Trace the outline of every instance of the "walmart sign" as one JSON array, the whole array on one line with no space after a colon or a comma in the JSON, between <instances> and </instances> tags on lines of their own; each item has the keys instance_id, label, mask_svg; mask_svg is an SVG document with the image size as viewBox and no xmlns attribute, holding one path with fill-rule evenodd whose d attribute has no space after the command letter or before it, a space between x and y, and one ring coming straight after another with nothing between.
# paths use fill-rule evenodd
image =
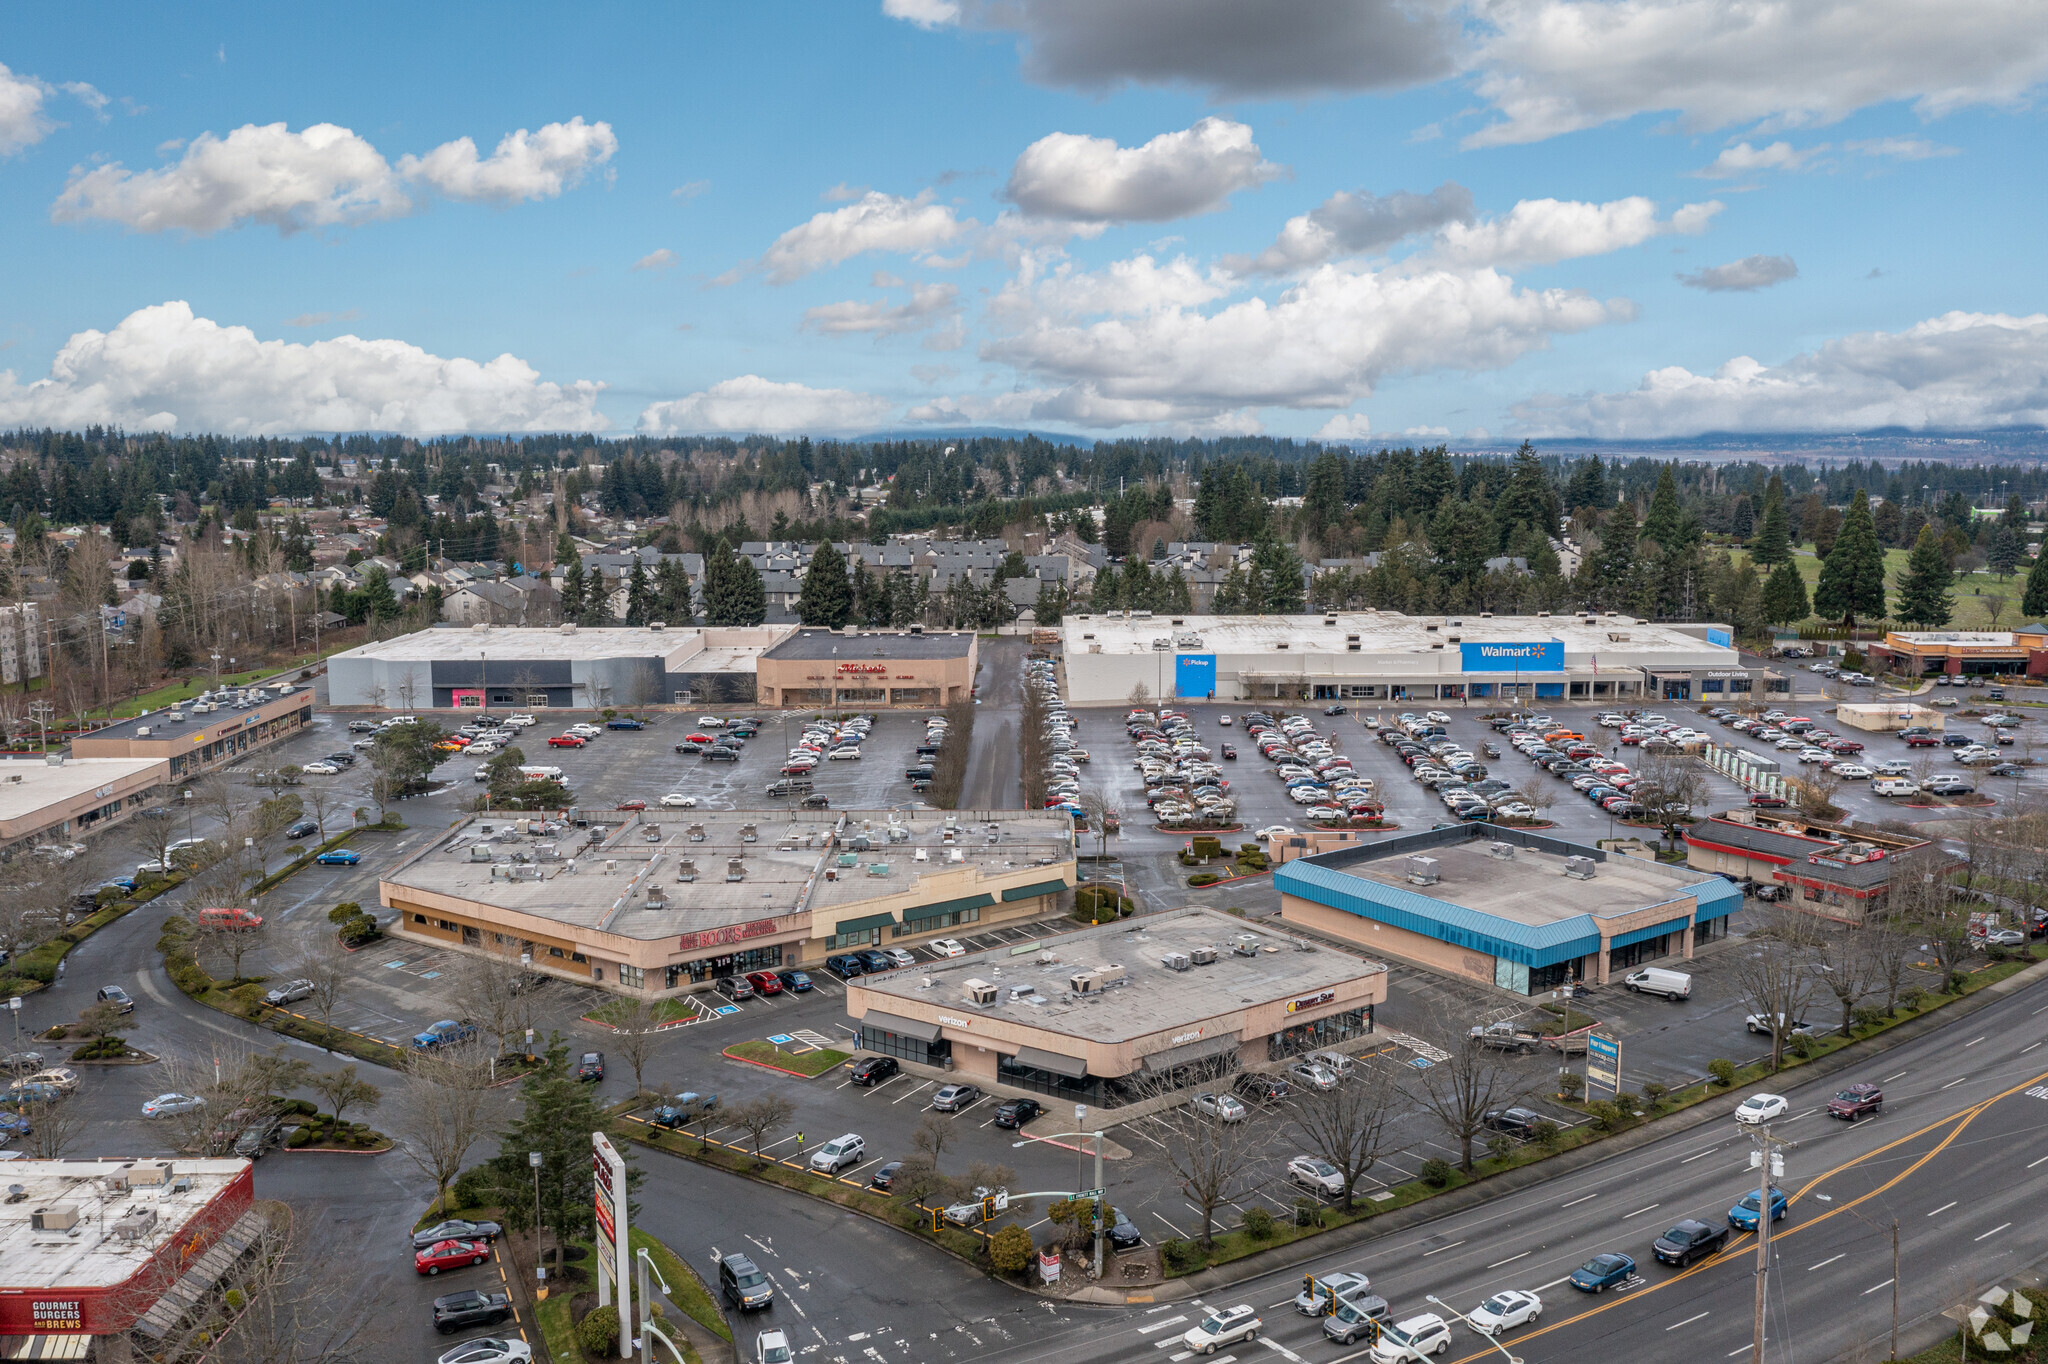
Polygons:
<instances>
[{"instance_id":1,"label":"walmart sign","mask_svg":"<svg viewBox=\"0 0 2048 1364\"><path fill-rule=\"evenodd\" d=\"M1563 643L1557 640L1521 643L1461 642L1462 670L1468 673L1497 673L1514 672L1529 673L1562 672L1565 664Z\"/></svg>"}]
</instances>

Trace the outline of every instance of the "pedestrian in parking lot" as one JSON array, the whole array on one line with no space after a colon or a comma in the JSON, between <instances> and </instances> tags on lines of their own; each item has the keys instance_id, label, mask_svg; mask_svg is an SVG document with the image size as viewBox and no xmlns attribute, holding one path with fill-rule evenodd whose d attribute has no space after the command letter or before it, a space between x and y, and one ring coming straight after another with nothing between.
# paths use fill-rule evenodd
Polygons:
<instances>
[{"instance_id":1,"label":"pedestrian in parking lot","mask_svg":"<svg viewBox=\"0 0 2048 1364\"><path fill-rule=\"evenodd\" d=\"M800 1129L796 1136L799 1148L801 1150L804 1144L804 1134Z\"/></svg>"}]
</instances>

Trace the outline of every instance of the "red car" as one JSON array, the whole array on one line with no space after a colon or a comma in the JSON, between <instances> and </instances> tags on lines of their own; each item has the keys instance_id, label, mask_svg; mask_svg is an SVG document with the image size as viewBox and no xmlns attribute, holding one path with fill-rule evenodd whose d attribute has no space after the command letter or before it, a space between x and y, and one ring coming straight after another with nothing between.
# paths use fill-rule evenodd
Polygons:
<instances>
[{"instance_id":1,"label":"red car","mask_svg":"<svg viewBox=\"0 0 2048 1364\"><path fill-rule=\"evenodd\" d=\"M643 811L647 808L646 801L639 799L629 799L618 803L615 808L619 811Z\"/></svg>"},{"instance_id":2,"label":"red car","mask_svg":"<svg viewBox=\"0 0 2048 1364\"><path fill-rule=\"evenodd\" d=\"M1748 804L1754 808L1784 808L1789 804L1785 798L1773 795L1760 793L1751 795L1748 799Z\"/></svg>"},{"instance_id":3,"label":"red car","mask_svg":"<svg viewBox=\"0 0 2048 1364\"><path fill-rule=\"evenodd\" d=\"M1921 734L1907 737L1904 741L1907 747L1940 747L1940 739L1930 734Z\"/></svg>"},{"instance_id":4,"label":"red car","mask_svg":"<svg viewBox=\"0 0 2048 1364\"><path fill-rule=\"evenodd\" d=\"M1827 742L1824 746L1828 751L1840 754L1849 754L1863 751L1864 747L1860 742L1844 739L1834 739Z\"/></svg>"},{"instance_id":5,"label":"red car","mask_svg":"<svg viewBox=\"0 0 2048 1364\"><path fill-rule=\"evenodd\" d=\"M807 774L813 770L815 764L806 762L792 762L781 768L782 774L794 776Z\"/></svg>"},{"instance_id":6,"label":"red car","mask_svg":"<svg viewBox=\"0 0 2048 1364\"><path fill-rule=\"evenodd\" d=\"M576 735L565 734L550 737L547 741L549 747L578 748L586 746L586 740Z\"/></svg>"},{"instance_id":7,"label":"red car","mask_svg":"<svg viewBox=\"0 0 2048 1364\"><path fill-rule=\"evenodd\" d=\"M693 733L685 737L684 742L692 745L707 746L715 742L711 735L700 733Z\"/></svg>"},{"instance_id":8,"label":"red car","mask_svg":"<svg viewBox=\"0 0 2048 1364\"><path fill-rule=\"evenodd\" d=\"M435 1276L443 1269L484 1263L489 1257L488 1243L478 1241L444 1240L433 1244L417 1252L415 1258L416 1272Z\"/></svg>"},{"instance_id":9,"label":"red car","mask_svg":"<svg viewBox=\"0 0 2048 1364\"><path fill-rule=\"evenodd\" d=\"M759 995L774 995L782 992L782 985L775 972L765 971L748 972L745 977Z\"/></svg>"}]
</instances>

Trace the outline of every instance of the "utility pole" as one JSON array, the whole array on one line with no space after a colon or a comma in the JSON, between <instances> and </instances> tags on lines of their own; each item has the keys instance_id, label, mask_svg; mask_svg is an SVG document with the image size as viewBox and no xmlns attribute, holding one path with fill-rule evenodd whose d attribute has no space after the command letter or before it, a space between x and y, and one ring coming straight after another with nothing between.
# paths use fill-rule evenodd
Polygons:
<instances>
[{"instance_id":1,"label":"utility pole","mask_svg":"<svg viewBox=\"0 0 2048 1364\"><path fill-rule=\"evenodd\" d=\"M1760 1127L1750 1134L1756 1149L1751 1154L1751 1168L1760 1171L1755 1288L1751 1364L1764 1364L1764 1353L1772 1207L1773 1179L1783 1177L1784 1165L1782 1149L1796 1144L1790 1140L1773 1136L1767 1127Z\"/></svg>"}]
</instances>

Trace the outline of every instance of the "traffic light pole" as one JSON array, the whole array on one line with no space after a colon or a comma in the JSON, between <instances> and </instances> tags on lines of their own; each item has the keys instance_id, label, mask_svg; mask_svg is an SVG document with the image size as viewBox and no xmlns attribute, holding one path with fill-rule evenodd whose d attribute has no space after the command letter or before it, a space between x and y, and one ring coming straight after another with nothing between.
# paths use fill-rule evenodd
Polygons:
<instances>
[{"instance_id":1,"label":"traffic light pole","mask_svg":"<svg viewBox=\"0 0 2048 1364\"><path fill-rule=\"evenodd\" d=\"M1794 1145L1793 1141L1772 1136L1768 1127L1760 1127L1750 1134L1756 1147L1751 1159L1760 1172L1758 1218L1757 1264L1755 1271L1755 1286L1751 1364L1764 1364L1767 1293L1769 1270L1770 1234L1773 1210L1773 1179L1782 1175L1784 1167L1781 1149Z\"/></svg>"}]
</instances>

